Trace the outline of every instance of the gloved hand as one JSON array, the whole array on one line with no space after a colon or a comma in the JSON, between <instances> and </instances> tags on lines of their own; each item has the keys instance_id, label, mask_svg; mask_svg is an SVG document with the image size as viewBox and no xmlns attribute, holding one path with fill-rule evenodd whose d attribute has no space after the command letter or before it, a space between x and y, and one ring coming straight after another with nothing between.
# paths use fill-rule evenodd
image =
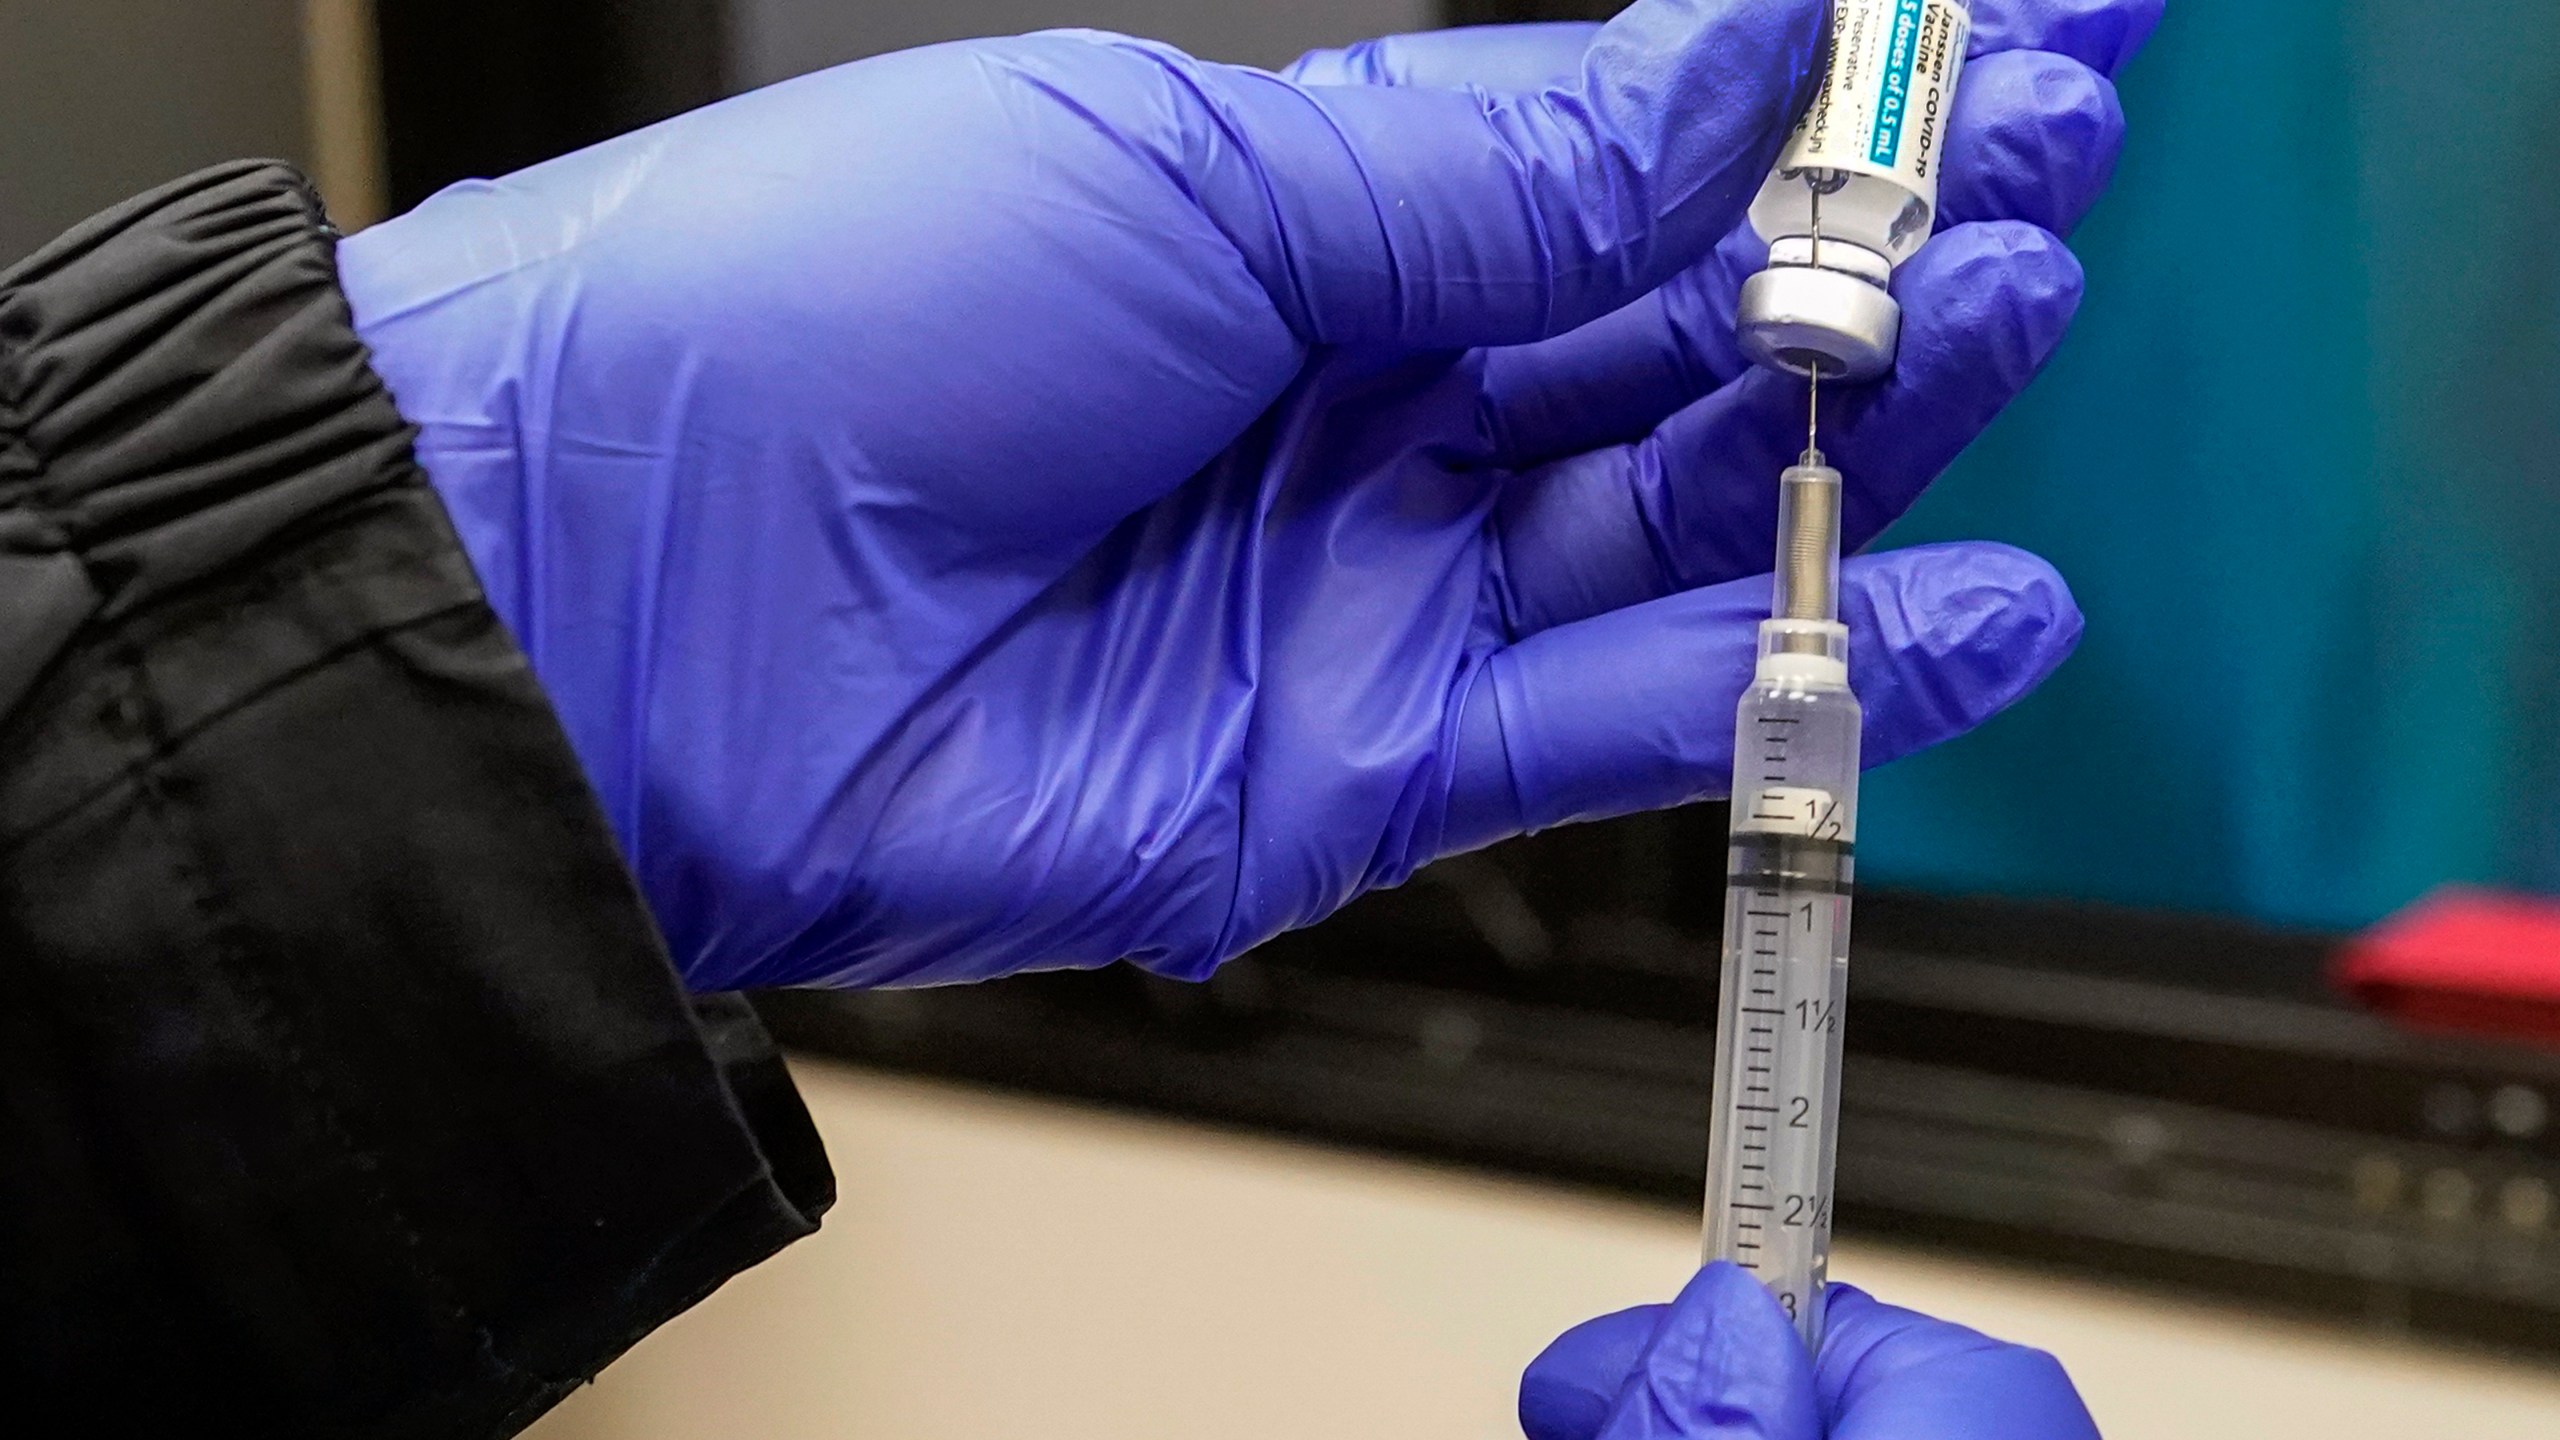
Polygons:
<instances>
[{"instance_id":1,"label":"gloved hand","mask_svg":"<svg viewBox=\"0 0 2560 1440\"><path fill-rule=\"evenodd\" d=\"M1268 75L1105 34L1059 33L898 53L756 92L496 182L464 184L341 247L349 297L471 554L553 698L691 984L928 983L1127 958L1186 977L1440 857L1528 829L1720 794L1772 542L1774 475L1801 443L1802 389L1735 356L1729 305L1758 252L1740 217L1810 88L1826 0L1643 0L1608 26L1415 37ZM2032 377L2074 312L2082 277L2058 239L2104 183L2122 125L2102 67L2123 56L2157 0L2022 0L1989 24L1952 126L1943 233L1900 273L1910 323L1897 378L1832 404L1827 447L1851 478L1849 542L1869 539ZM2030 557L1987 545L1879 556L1850 566L1844 606L1878 762L1961 732L2026 692L2070 650L2080 622L2060 581Z\"/></svg>"},{"instance_id":2,"label":"gloved hand","mask_svg":"<svg viewBox=\"0 0 2560 1440\"><path fill-rule=\"evenodd\" d=\"M1563 1335L1529 1367L1522 1382L1519 1413L1527 1440L1688 1440L1746 1436L1758 1440L2098 1440L2098 1431L2063 1369L2050 1355L1989 1339L1972 1331L1876 1301L1855 1288L1834 1284L1828 1292L1825 1337L1818 1356L1809 1356L1784 1313L1762 1286L1728 1262L1702 1270L1672 1305L1639 1307L1585 1323Z\"/></svg>"}]
</instances>

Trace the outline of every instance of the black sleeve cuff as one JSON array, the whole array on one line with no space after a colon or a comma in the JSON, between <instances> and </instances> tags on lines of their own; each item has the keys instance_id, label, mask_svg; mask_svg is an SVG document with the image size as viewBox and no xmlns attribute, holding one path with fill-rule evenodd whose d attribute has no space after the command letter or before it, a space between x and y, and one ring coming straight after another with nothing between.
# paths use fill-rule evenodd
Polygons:
<instances>
[{"instance_id":1,"label":"black sleeve cuff","mask_svg":"<svg viewBox=\"0 0 2560 1440\"><path fill-rule=\"evenodd\" d=\"M487 603L352 327L317 198L284 167L243 163L203 173L106 213L0 276L0 1268L0 1367L13 1407L76 1416L82 1433L511 1434L659 1323L814 1226L834 1187L814 1132L771 1046L740 1002L688 1002L543 692Z\"/></svg>"}]
</instances>

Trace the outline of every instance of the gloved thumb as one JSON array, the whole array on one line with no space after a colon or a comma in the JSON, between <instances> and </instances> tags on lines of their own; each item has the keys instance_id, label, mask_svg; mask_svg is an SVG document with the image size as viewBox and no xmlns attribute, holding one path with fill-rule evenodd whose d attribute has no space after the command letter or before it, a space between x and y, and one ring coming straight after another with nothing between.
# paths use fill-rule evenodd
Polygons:
<instances>
[{"instance_id":1,"label":"gloved thumb","mask_svg":"<svg viewBox=\"0 0 2560 1440\"><path fill-rule=\"evenodd\" d=\"M1639 0L1593 36L1575 85L1520 93L1364 85L1304 86L1258 71L1205 65L1190 75L1240 144L1206 133L1183 146L1187 179L1293 329L1308 343L1388 343L1421 347L1513 344L1562 332L1631 302L1704 257L1739 221L1813 90L1828 0Z\"/></svg>"},{"instance_id":2,"label":"gloved thumb","mask_svg":"<svg viewBox=\"0 0 2560 1440\"><path fill-rule=\"evenodd\" d=\"M1743 1440L1823 1440L1821 1413L1814 1386L1813 1363L1791 1323L1763 1286L1731 1263L1720 1262L1699 1272L1672 1305L1641 1307L1601 1318L1569 1330L1536 1359L1523 1376L1518 1413L1527 1440Z\"/></svg>"},{"instance_id":3,"label":"gloved thumb","mask_svg":"<svg viewBox=\"0 0 2560 1440\"><path fill-rule=\"evenodd\" d=\"M1758 622L1769 614L1771 580L1762 576L1681 594L1543 630L1490 657L1466 698L1439 855L1458 853L1535 829L1662 808L1725 794L1730 788L1735 705L1754 668ZM2070 655L2082 631L2082 617L2061 578L2041 559L2001 545L1958 544L1914 548L1851 560L1842 570L1842 617L1850 632L1850 677L1864 708L1863 764L1877 766L1971 730L2030 691Z\"/></svg>"}]
</instances>

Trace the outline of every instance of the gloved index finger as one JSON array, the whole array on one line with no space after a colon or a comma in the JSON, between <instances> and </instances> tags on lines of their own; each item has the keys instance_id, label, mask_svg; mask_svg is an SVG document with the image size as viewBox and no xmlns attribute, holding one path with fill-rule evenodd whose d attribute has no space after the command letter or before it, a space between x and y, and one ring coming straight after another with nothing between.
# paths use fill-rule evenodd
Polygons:
<instances>
[{"instance_id":1,"label":"gloved index finger","mask_svg":"<svg viewBox=\"0 0 2560 1440\"><path fill-rule=\"evenodd\" d=\"M1408 86L1457 89L1471 86L1497 92L1531 92L1576 83L1592 40L1602 27L1598 22L1562 21L1450 28L1370 39L1343 48L1313 50L1280 73L1301 84Z\"/></svg>"},{"instance_id":2,"label":"gloved index finger","mask_svg":"<svg viewBox=\"0 0 2560 1440\"><path fill-rule=\"evenodd\" d=\"M1526 1440L1595 1440L1671 1307L1657 1304L1620 1311L1579 1324L1550 1344L1523 1373L1518 1400L1518 1416Z\"/></svg>"},{"instance_id":3,"label":"gloved index finger","mask_svg":"<svg viewBox=\"0 0 2560 1440\"><path fill-rule=\"evenodd\" d=\"M1701 1440L1747 1434L1761 1440L1823 1440L1822 1418L1810 1360L1789 1319L1756 1278L1727 1261L1701 1269L1661 1318L1598 1434L1598 1440Z\"/></svg>"},{"instance_id":4,"label":"gloved index finger","mask_svg":"<svg viewBox=\"0 0 2560 1440\"><path fill-rule=\"evenodd\" d=\"M1524 1374L1519 1414L1527 1440L1707 1440L1711 1436L1751 1435L1763 1440L1821 1440L1820 1408L1812 1381L1812 1365L1790 1321L1755 1279L1729 1262L1718 1262L1699 1271L1672 1304L1624 1311L1578 1326L1551 1345Z\"/></svg>"},{"instance_id":5,"label":"gloved index finger","mask_svg":"<svg viewBox=\"0 0 2560 1440\"><path fill-rule=\"evenodd\" d=\"M2048 1353L1996 1340L1961 1326L1880 1302L1852 1287L1835 1283L1826 1301L1826 1332L1815 1371L1830 1440L1907 1440L1914 1436L1963 1436L1970 1440L2099 1440L2097 1428L2062 1366Z\"/></svg>"},{"instance_id":6,"label":"gloved index finger","mask_svg":"<svg viewBox=\"0 0 2560 1440\"><path fill-rule=\"evenodd\" d=\"M1457 346L1515 343L1558 333L1629 303L1705 255L1740 219L1810 95L1828 9L1822 0L1641 0L1595 34L1575 88L1512 94L1373 85L1299 86L1267 73L1206 66L1179 73L1209 104L1178 136L1180 161L1193 190L1296 333L1309 342Z\"/></svg>"},{"instance_id":7,"label":"gloved index finger","mask_svg":"<svg viewBox=\"0 0 2560 1440\"><path fill-rule=\"evenodd\" d=\"M1523 91L1573 83L1598 22L1559 21L1461 27L1374 38L1345 47L1312 50L1281 73L1302 84L1369 84ZM2163 17L2166 0L1972 0L1969 56L2027 50L2066 55L2112 78L2140 51Z\"/></svg>"}]
</instances>

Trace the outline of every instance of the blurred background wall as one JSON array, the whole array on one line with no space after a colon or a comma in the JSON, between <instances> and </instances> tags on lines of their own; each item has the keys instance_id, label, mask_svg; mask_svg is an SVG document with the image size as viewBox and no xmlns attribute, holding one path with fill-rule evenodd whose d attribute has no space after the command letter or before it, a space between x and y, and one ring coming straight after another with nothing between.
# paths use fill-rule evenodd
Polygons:
<instances>
[{"instance_id":1,"label":"blurred background wall","mask_svg":"<svg viewBox=\"0 0 2560 1440\"><path fill-rule=\"evenodd\" d=\"M386 55L390 198L404 208L459 177L502 173L739 90L869 55L957 38L1082 24L1160 38L1213 58L1278 65L1309 47L1439 24L1439 0L1310 0L1289 4L1242 4L1232 0L949 0L931 5L886 4L873 0L543 0L373 0Z\"/></svg>"},{"instance_id":2,"label":"blurred background wall","mask_svg":"<svg viewBox=\"0 0 2560 1440\"><path fill-rule=\"evenodd\" d=\"M1876 775L1862 833L1862 879L1935 888L2092 899L2330 927L2362 924L2449 880L2559 891L2560 887L2560 281L2546 253L2560 215L2560 42L2546 7L2501 0L2274 0L2228 5L2171 2L2168 21L2122 85L2134 132L2114 191L2074 243L2092 277L2080 323L2052 370L1884 543L1982 535L2026 545L2058 563L2090 615L2084 648L2045 691L1980 734Z\"/></svg>"},{"instance_id":3,"label":"blurred background wall","mask_svg":"<svg viewBox=\"0 0 2560 1440\"><path fill-rule=\"evenodd\" d=\"M287 0L14 0L0 7L0 134L43 141L0 145L0 251L13 257L108 203L202 163L250 152L308 157L299 8ZM150 76L148 89L136 94L139 76Z\"/></svg>"},{"instance_id":4,"label":"blurred background wall","mask_svg":"<svg viewBox=\"0 0 2560 1440\"><path fill-rule=\"evenodd\" d=\"M373 40L369 0L8 0L0 5L0 144L0 256L12 259L106 205L208 163L246 155L291 159L318 177L342 223L363 224L382 210Z\"/></svg>"},{"instance_id":5,"label":"blurred background wall","mask_svg":"<svg viewBox=\"0 0 2560 1440\"><path fill-rule=\"evenodd\" d=\"M720 0L369 0L382 47L390 198L402 210L456 179L503 174L715 99L728 84L727 5Z\"/></svg>"}]
</instances>

